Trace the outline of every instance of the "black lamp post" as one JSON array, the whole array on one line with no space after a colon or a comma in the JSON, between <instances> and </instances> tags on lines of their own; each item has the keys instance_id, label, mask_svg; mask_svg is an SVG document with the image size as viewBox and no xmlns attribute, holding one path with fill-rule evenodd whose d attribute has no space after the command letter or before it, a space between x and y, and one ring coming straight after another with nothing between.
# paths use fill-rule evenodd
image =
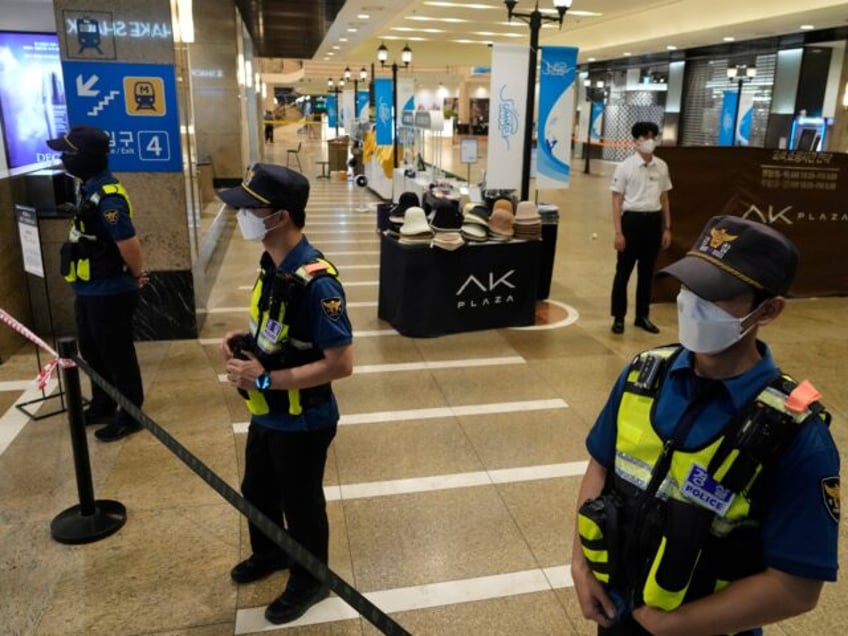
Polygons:
<instances>
[{"instance_id":1,"label":"black lamp post","mask_svg":"<svg viewBox=\"0 0 848 636\"><path fill-rule=\"evenodd\" d=\"M745 81L751 81L756 77L757 71L756 66L748 66L744 64L726 68L728 80L737 82L737 96L733 121L732 144L734 146L738 145L737 140L737 129L739 125L739 118L741 103L742 88Z\"/></svg>"},{"instance_id":2,"label":"black lamp post","mask_svg":"<svg viewBox=\"0 0 848 636\"><path fill-rule=\"evenodd\" d=\"M393 130L393 164L394 168L399 168L398 157L398 125L397 82L398 64L394 60L391 65L392 77ZM407 43L402 50L401 54L401 58L404 68L408 68L412 60L412 51ZM388 58L388 50L383 42L377 50L377 56L382 68L386 67L386 62Z\"/></svg>"},{"instance_id":3,"label":"black lamp post","mask_svg":"<svg viewBox=\"0 0 848 636\"><path fill-rule=\"evenodd\" d=\"M571 7L573 0L552 0L558 16L551 16L543 15L539 10L537 0L533 11L528 13L519 13L514 10L518 0L504 0L508 13L509 22L514 17L519 18L530 26L531 31L528 71L528 81L525 117L524 152L522 164L521 193L521 200L529 200L530 161L532 141L532 134L534 115L534 104L536 77L537 56L539 39L539 32L544 22L557 22L561 28L567 10Z\"/></svg>"},{"instance_id":4,"label":"black lamp post","mask_svg":"<svg viewBox=\"0 0 848 636\"><path fill-rule=\"evenodd\" d=\"M367 78L367 71L363 66L359 72L358 78L354 77L354 124L355 126L358 122L359 115L358 110L358 84L360 80L364 82Z\"/></svg>"},{"instance_id":5,"label":"black lamp post","mask_svg":"<svg viewBox=\"0 0 848 636\"><path fill-rule=\"evenodd\" d=\"M335 123L335 137L338 138L339 134L339 121L341 114L339 98L340 89L344 87L344 79L340 79L338 83L335 83L332 78L328 78L328 87L335 97L335 108L336 112Z\"/></svg>"},{"instance_id":6,"label":"black lamp post","mask_svg":"<svg viewBox=\"0 0 848 636\"><path fill-rule=\"evenodd\" d=\"M583 83L587 93L587 99L589 106L589 111L586 118L587 126L587 130L586 143L584 151L584 174L590 174L590 154L592 127L592 113L595 102L604 101L606 97L604 90L604 80L597 80L593 90L591 79L586 79Z\"/></svg>"}]
</instances>

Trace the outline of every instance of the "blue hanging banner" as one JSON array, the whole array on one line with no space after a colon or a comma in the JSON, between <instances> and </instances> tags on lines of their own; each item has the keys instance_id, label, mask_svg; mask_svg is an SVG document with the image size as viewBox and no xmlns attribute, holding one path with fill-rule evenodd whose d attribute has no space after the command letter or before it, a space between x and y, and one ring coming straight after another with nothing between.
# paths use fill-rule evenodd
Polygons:
<instances>
[{"instance_id":1,"label":"blue hanging banner","mask_svg":"<svg viewBox=\"0 0 848 636\"><path fill-rule=\"evenodd\" d=\"M590 125L590 129L591 141L594 143L600 143L602 136L603 116L605 108L604 102L600 101L591 102Z\"/></svg>"},{"instance_id":2,"label":"blue hanging banner","mask_svg":"<svg viewBox=\"0 0 848 636\"><path fill-rule=\"evenodd\" d=\"M337 126L337 121L338 113L336 95L328 95L326 98L326 109L328 121L328 128L334 128Z\"/></svg>"},{"instance_id":3,"label":"blue hanging banner","mask_svg":"<svg viewBox=\"0 0 848 636\"><path fill-rule=\"evenodd\" d=\"M542 50L540 69L539 96L539 111L537 129L538 148L536 172L536 189L554 189L567 188L569 184L576 70L578 49L574 47L556 47L544 46Z\"/></svg>"},{"instance_id":4,"label":"blue hanging banner","mask_svg":"<svg viewBox=\"0 0 848 636\"><path fill-rule=\"evenodd\" d=\"M392 80L384 78L374 79L375 104L376 108L376 139L377 145L387 146L393 144L392 109Z\"/></svg>"},{"instance_id":5,"label":"blue hanging banner","mask_svg":"<svg viewBox=\"0 0 848 636\"><path fill-rule=\"evenodd\" d=\"M369 95L368 91L359 91L356 96L356 112L357 122L367 122L369 119L368 106L369 108Z\"/></svg>"},{"instance_id":6,"label":"blue hanging banner","mask_svg":"<svg viewBox=\"0 0 848 636\"><path fill-rule=\"evenodd\" d=\"M736 125L735 119L738 95L736 90L726 90L723 94L723 98L719 130L718 143L719 146L731 146L734 142L734 133Z\"/></svg>"}]
</instances>

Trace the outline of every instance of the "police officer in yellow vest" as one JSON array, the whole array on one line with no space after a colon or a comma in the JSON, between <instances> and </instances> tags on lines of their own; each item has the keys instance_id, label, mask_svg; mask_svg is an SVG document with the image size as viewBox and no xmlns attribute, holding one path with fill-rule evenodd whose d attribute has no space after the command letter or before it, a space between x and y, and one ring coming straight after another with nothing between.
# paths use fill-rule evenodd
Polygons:
<instances>
[{"instance_id":1,"label":"police officer in yellow vest","mask_svg":"<svg viewBox=\"0 0 848 636\"><path fill-rule=\"evenodd\" d=\"M309 193L309 181L299 173L277 165L258 163L251 167L241 185L218 193L222 200L238 210L237 221L243 238L263 243L260 272L252 292L248 332L229 332L222 343L228 381L240 390L250 414L242 494L270 518L286 528L293 539L326 564L328 560L328 524L322 479L328 448L335 434L340 413L329 383L353 373L352 329L346 311L345 295L336 270L304 236L305 210ZM265 610L265 618L276 625L293 621L328 595L328 588L295 563L256 527L249 525L252 555L231 569L231 578L238 583L250 583L283 569L291 569L285 591Z\"/></svg>"},{"instance_id":2,"label":"police officer in yellow vest","mask_svg":"<svg viewBox=\"0 0 848 636\"><path fill-rule=\"evenodd\" d=\"M138 301L139 291L149 280L144 268L141 246L133 224L133 208L126 191L108 169L109 138L101 129L77 125L60 138L47 141L48 146L60 152L65 171L81 182L80 195L68 239L61 249L61 267L64 278L71 284L75 294L75 316L80 353L92 368L114 386L130 401L140 407L143 400L142 380L133 340L133 317ZM116 403L92 381L92 399L85 413L87 424L108 423L94 433L100 441L115 441L142 429L141 425L120 410L116 410Z\"/></svg>"},{"instance_id":3,"label":"police officer in yellow vest","mask_svg":"<svg viewBox=\"0 0 848 636\"><path fill-rule=\"evenodd\" d=\"M599 624L598 634L761 634L761 626L807 612L816 606L824 582L836 580L839 515L839 456L829 430L830 418L811 383L795 381L778 370L768 346L757 338L758 329L778 319L798 263L798 250L786 237L768 226L729 216L713 217L686 256L660 272L683 283L677 300L680 344L640 353L622 373L586 441L591 458L579 491L577 528L572 559L572 574L583 615Z\"/></svg>"}]
</instances>

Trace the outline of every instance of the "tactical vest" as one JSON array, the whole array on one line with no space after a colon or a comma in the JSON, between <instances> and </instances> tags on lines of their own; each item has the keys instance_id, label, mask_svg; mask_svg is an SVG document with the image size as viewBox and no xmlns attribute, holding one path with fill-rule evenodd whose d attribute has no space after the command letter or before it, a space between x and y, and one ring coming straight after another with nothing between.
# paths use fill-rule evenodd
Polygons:
<instances>
[{"instance_id":1,"label":"tactical vest","mask_svg":"<svg viewBox=\"0 0 848 636\"><path fill-rule=\"evenodd\" d=\"M809 382L800 384L782 373L772 380L725 426L717 437L692 450L675 449L674 436L666 441L657 434L653 421L654 405L671 363L683 348L674 345L639 354L628 371L618 411L614 470L609 472L603 496L583 506L577 523L584 553L598 580L624 593L632 607L643 604L669 611L688 601L714 593L735 580L764 570L758 522L751 516L752 504L760 494L759 477L776 461L803 425L814 415L829 424L829 416L818 401Z\"/></svg>"},{"instance_id":2,"label":"tactical vest","mask_svg":"<svg viewBox=\"0 0 848 636\"><path fill-rule=\"evenodd\" d=\"M102 185L95 193L91 194L76 211L71 226L68 239L62 246L60 254L60 266L63 277L69 282L97 280L116 277L126 273L126 266L118 248L102 221L98 222L97 216L101 214L99 204L102 198L108 195L119 195L126 200L131 220L133 216L133 208L125 188L119 183Z\"/></svg>"},{"instance_id":3,"label":"tactical vest","mask_svg":"<svg viewBox=\"0 0 848 636\"><path fill-rule=\"evenodd\" d=\"M249 326L253 339L254 353L267 371L297 367L322 359L323 353L301 335L292 333L291 324L311 282L321 277L328 276L338 279L338 272L332 263L321 257L301 265L294 273L281 272L263 260L263 266L252 292L250 309ZM270 389L263 392L253 389L240 391L251 414L286 413L296 416L302 414L303 410L329 401L332 395L330 382L306 389L275 390Z\"/></svg>"}]
</instances>

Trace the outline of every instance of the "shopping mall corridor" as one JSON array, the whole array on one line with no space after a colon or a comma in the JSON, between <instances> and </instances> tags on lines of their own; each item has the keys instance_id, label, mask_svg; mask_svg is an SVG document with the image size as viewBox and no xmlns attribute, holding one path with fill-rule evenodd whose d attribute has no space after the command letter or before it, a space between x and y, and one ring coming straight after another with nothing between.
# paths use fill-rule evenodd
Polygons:
<instances>
[{"instance_id":1,"label":"shopping mall corridor","mask_svg":"<svg viewBox=\"0 0 848 636\"><path fill-rule=\"evenodd\" d=\"M340 269L355 337L355 373L334 385L343 416L327 462L326 487L331 528L330 567L416 635L593 635L592 626L581 618L569 574L576 493L587 456L583 441L621 367L639 350L677 340L674 304L654 305L651 318L663 329L657 337L628 325L624 336L611 335L608 298L614 263L607 166L594 165L592 176L577 170L570 190L542 195L561 209L551 303L539 306L541 330L499 329L427 339L404 338L377 317L379 242L375 227L375 198L346 181L317 179L326 148L323 142L302 138L301 164L313 183L305 233ZM273 627L264 621L262 610L283 589L285 572L250 586L235 586L228 570L249 553L246 524L235 511L146 431L107 445L88 435L96 495L126 504L129 521L115 536L90 545L65 546L50 539L49 520L77 501L68 427L63 415L30 422L12 405L34 396L35 357L31 346L26 346L0 367L0 633L19 635L141 635L227 636L260 632L299 635L376 635L376 630L332 596L289 627ZM223 362L218 345L226 331L245 326L249 289L255 278L260 246L240 239L233 215L212 203L204 216L226 215L199 339L138 344L147 398L143 410L231 485L238 487L242 470L247 413L237 393L222 380ZM834 415L832 431L846 458L848 399L845 384L847 298L791 300L783 319L762 332L786 372L814 381ZM818 610L766 630L766 634L840 634L848 623L848 584L826 585ZM267 160L285 164L288 150L297 146L296 126L285 126L265 148ZM441 146L442 167L464 174L457 147L448 140ZM848 534L843 527L840 549L843 564L848 556ZM484 145L475 173L486 164Z\"/></svg>"}]
</instances>

